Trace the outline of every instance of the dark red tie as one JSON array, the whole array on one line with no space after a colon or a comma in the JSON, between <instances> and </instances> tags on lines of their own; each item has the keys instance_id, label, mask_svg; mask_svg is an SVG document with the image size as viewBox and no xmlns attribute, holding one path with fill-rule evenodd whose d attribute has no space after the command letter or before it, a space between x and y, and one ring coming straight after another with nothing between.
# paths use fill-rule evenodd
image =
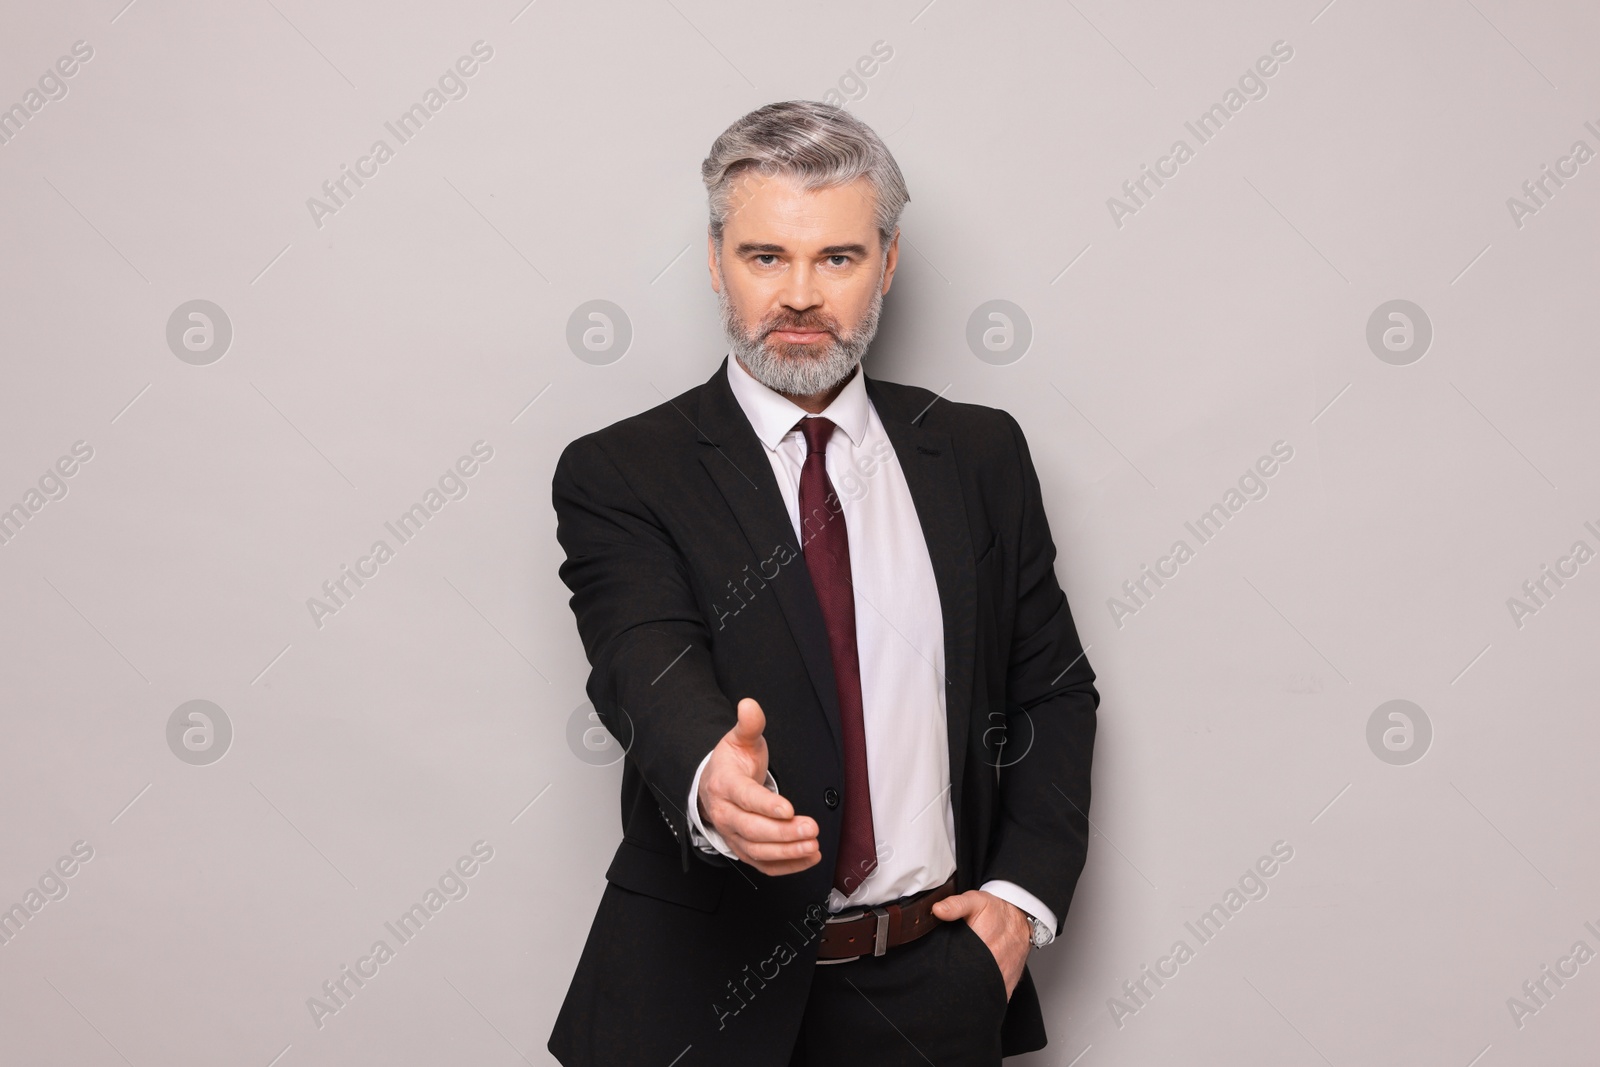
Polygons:
<instances>
[{"instance_id":1,"label":"dark red tie","mask_svg":"<svg viewBox=\"0 0 1600 1067\"><path fill-rule=\"evenodd\" d=\"M802 546L807 566L825 622L834 669L840 715L843 762L843 804L841 840L832 884L848 898L877 866L866 752L863 707L848 538L842 505L825 470L825 446L836 425L824 417L808 417L796 424L806 438L808 449L801 473L799 494Z\"/></svg>"}]
</instances>

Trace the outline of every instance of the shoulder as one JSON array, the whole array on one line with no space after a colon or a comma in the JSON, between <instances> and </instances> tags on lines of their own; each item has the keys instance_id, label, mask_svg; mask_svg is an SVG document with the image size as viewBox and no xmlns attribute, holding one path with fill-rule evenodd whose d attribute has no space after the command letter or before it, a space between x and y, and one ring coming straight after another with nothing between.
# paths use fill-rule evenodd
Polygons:
<instances>
[{"instance_id":1,"label":"shoulder","mask_svg":"<svg viewBox=\"0 0 1600 1067\"><path fill-rule=\"evenodd\" d=\"M698 435L695 422L700 395L707 385L701 383L653 407L577 437L563 448L555 464L553 483L558 498L572 493L578 485L597 490L607 486L631 495L643 493L669 469L682 469L686 457L695 455Z\"/></svg>"},{"instance_id":2,"label":"shoulder","mask_svg":"<svg viewBox=\"0 0 1600 1067\"><path fill-rule=\"evenodd\" d=\"M931 389L873 378L872 382L882 396L889 416L910 422L925 430L948 435L958 452L971 456L987 456L1015 460L1022 441L1022 432L1015 418L1004 409L954 400Z\"/></svg>"},{"instance_id":3,"label":"shoulder","mask_svg":"<svg viewBox=\"0 0 1600 1067\"><path fill-rule=\"evenodd\" d=\"M707 387L701 383L653 407L577 437L564 448L558 467L577 460L593 460L597 455L609 458L618 465L631 467L647 462L653 457L667 457L693 444L699 435L694 422L700 394Z\"/></svg>"}]
</instances>

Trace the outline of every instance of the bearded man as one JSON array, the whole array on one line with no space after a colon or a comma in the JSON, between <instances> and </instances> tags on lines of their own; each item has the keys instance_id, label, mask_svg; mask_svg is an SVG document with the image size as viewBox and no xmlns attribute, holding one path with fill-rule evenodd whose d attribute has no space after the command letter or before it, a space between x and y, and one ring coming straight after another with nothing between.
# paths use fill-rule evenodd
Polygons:
<instances>
[{"instance_id":1,"label":"bearded man","mask_svg":"<svg viewBox=\"0 0 1600 1067\"><path fill-rule=\"evenodd\" d=\"M621 790L622 835L585 946L547 1047L565 1065L989 1065L1047 1042L1027 959L1058 932L1086 858L1091 761L1099 695L1060 585L1038 479L1020 426L1007 412L868 377L862 365L898 264L899 215L909 198L900 168L876 133L844 109L794 100L758 108L720 134L701 168L711 207L706 259L730 349L708 381L652 409L581 437L563 450L552 481L564 580L591 669L587 692L601 720L626 751Z\"/></svg>"}]
</instances>

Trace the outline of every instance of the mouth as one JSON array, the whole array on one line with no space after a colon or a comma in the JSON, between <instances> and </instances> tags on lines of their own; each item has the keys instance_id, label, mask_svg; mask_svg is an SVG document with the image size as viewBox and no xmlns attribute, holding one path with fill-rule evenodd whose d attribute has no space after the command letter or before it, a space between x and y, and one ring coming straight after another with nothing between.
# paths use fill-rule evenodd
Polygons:
<instances>
[{"instance_id":1,"label":"mouth","mask_svg":"<svg viewBox=\"0 0 1600 1067\"><path fill-rule=\"evenodd\" d=\"M775 330L768 335L772 338L790 344L813 344L828 338L832 336L826 331L796 330Z\"/></svg>"}]
</instances>

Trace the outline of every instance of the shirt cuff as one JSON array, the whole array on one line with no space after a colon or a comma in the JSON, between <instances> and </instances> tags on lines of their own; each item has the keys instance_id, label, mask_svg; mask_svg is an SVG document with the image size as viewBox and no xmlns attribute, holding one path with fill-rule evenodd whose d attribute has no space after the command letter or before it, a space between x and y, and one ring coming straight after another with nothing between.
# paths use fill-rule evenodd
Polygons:
<instances>
[{"instance_id":1,"label":"shirt cuff","mask_svg":"<svg viewBox=\"0 0 1600 1067\"><path fill-rule=\"evenodd\" d=\"M989 880L979 887L981 891L987 892L1012 904L1027 914L1043 922L1050 931L1053 939L1057 931L1057 920L1052 910L1036 897L1016 884L1005 880Z\"/></svg>"},{"instance_id":2,"label":"shirt cuff","mask_svg":"<svg viewBox=\"0 0 1600 1067\"><path fill-rule=\"evenodd\" d=\"M698 766L691 783L686 811L691 843L703 851L709 853L718 853L730 859L738 859L719 832L703 824L699 814L698 796L700 779L712 753L707 753ZM766 774L765 787L775 793L779 792L776 781L769 768Z\"/></svg>"}]
</instances>

